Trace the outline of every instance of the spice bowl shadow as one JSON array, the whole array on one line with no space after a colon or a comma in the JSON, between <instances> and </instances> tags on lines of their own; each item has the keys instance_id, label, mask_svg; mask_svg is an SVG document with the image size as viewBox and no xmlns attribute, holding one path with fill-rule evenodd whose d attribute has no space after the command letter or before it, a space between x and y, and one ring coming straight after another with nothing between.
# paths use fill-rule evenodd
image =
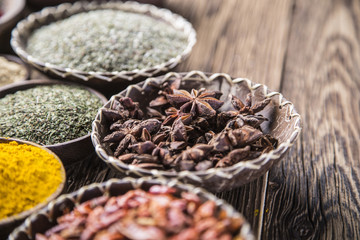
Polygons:
<instances>
[{"instance_id":1,"label":"spice bowl shadow","mask_svg":"<svg viewBox=\"0 0 360 240\"><path fill-rule=\"evenodd\" d=\"M267 172L271 167L282 159L287 151L295 142L301 130L301 123L300 116L294 108L293 104L285 99L280 93L271 91L264 85L254 83L248 79L242 78L233 78L227 74L223 73L206 73L199 71L190 71L192 72L180 73L171 72L165 75L154 78L149 78L145 81L128 87L127 89L112 97L99 111L93 123L92 140L96 152L100 158L116 171L124 175L135 177L141 177L148 176L171 179L174 178L182 182L192 184L196 186L202 187L211 192L220 192L230 190L252 181L258 178ZM233 110L231 102L231 96L236 96L244 102L250 92L252 95L253 105L261 102L268 98L272 100L260 113L269 120L264 122L260 125L263 132L277 139L278 143L274 149L250 160L244 159L230 166L216 168L212 167L205 170L192 170L172 171L156 168L144 168L121 161L115 156L115 152L109 143L104 141L104 137L110 134L108 118L104 114L105 111L113 108L121 97L129 97L135 102L139 102L139 107L146 115L147 111L147 104L159 96L158 91L153 88L154 83L158 86L167 81L171 81L175 79L181 79L180 85L179 89L187 90L204 88L211 91L219 91L224 94L220 98L224 103L220 110L225 111ZM135 154L135 161L137 161Z\"/></svg>"},{"instance_id":2,"label":"spice bowl shadow","mask_svg":"<svg viewBox=\"0 0 360 240\"><path fill-rule=\"evenodd\" d=\"M24 144L33 146L41 149L46 151L52 155L61 166L60 171L61 178L61 182L55 191L43 202L38 204L30 209L4 219L0 219L0 239L6 239L11 232L18 226L30 215L38 211L44 207L51 201L57 197L64 192L66 183L66 173L63 165L60 159L55 153L44 147L32 142L9 138L4 138L0 137L0 143L8 143L14 141L20 144Z\"/></svg>"},{"instance_id":3,"label":"spice bowl shadow","mask_svg":"<svg viewBox=\"0 0 360 240\"><path fill-rule=\"evenodd\" d=\"M250 240L255 239L249 224L244 217L229 204L204 190L204 189L181 183L174 180L157 179L149 178L140 178L136 179L127 177L129 178L117 179L111 179L105 182L92 184L84 187L72 193L63 195L53 201L45 208L39 212L32 215L23 224L13 231L9 237L9 240L30 240L35 239L36 233L44 233L48 230L56 225L56 219L63 215L63 211L66 210L70 211L84 202L90 200L103 196L108 196L108 197L124 195L130 191L138 189L148 191L152 186L157 185L173 188L177 191L176 195L180 195L182 192L194 194L198 197L202 203L209 200L214 202L217 208L225 211L227 217L241 219L242 223L241 228L239 228L237 232L239 239Z\"/></svg>"},{"instance_id":4,"label":"spice bowl shadow","mask_svg":"<svg viewBox=\"0 0 360 240\"><path fill-rule=\"evenodd\" d=\"M65 166L69 165L76 162L84 160L85 158L94 153L94 148L91 141L90 133L88 134L72 140L60 143L49 145L43 145L47 148L56 154L61 160ZM53 85L58 84L63 85L78 86L82 88L86 89L100 99L102 103L106 103L107 99L104 95L93 89L86 86L70 82L61 81L55 80L44 80L31 80L10 84L0 88L0 98L4 98L7 94L11 94L21 90L26 90L38 86Z\"/></svg>"},{"instance_id":5,"label":"spice bowl shadow","mask_svg":"<svg viewBox=\"0 0 360 240\"><path fill-rule=\"evenodd\" d=\"M30 65L51 77L77 82L87 85L103 93L108 97L126 88L128 85L142 81L149 77L164 74L187 58L196 42L196 33L191 24L181 16L171 12L171 11L163 8L159 8L149 4L143 4L131 1L126 2L116 1L105 2L101 4L94 2L76 2L73 4L65 3L58 6L45 8L41 11L32 14L20 22L12 32L11 45L15 53L22 59ZM67 66L63 67L38 59L30 54L27 50L28 41L34 31L44 26L60 20L66 19L76 14L100 9L105 10L110 9L123 11L129 13L134 13L150 17L160 22L164 22L176 30L184 34L187 41L183 51L177 55L163 62L154 64L149 67L139 68L135 67L130 70L116 69L108 72L100 71L84 71ZM110 57L121 57L123 56L114 54Z\"/></svg>"}]
</instances>

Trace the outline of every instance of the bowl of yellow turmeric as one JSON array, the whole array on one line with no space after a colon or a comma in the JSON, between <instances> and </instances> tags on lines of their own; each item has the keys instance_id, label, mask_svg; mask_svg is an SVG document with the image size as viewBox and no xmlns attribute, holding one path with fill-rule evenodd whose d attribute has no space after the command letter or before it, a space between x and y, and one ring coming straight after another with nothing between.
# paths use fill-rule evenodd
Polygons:
<instances>
[{"instance_id":1,"label":"bowl of yellow turmeric","mask_svg":"<svg viewBox=\"0 0 360 240\"><path fill-rule=\"evenodd\" d=\"M54 199L63 192L66 179L65 171L62 162L53 152L37 144L31 142L7 138L0 138L0 230L0 239L5 239L12 230L21 223L28 216L34 212L46 206L48 202Z\"/></svg>"}]
</instances>

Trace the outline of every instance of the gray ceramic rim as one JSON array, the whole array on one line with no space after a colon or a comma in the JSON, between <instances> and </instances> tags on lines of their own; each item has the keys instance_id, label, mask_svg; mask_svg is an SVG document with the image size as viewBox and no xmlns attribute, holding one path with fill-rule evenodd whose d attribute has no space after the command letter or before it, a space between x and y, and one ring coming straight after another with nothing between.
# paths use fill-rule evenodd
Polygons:
<instances>
[{"instance_id":1,"label":"gray ceramic rim","mask_svg":"<svg viewBox=\"0 0 360 240\"><path fill-rule=\"evenodd\" d=\"M225 73L217 73L211 74L198 71L192 71L180 74L173 72L167 74L156 78L150 78L145 81L143 88L141 88L137 85L132 85L122 92L129 93L134 88L140 90L144 89L149 81L160 78L164 81L172 77L178 77L182 76L182 81L193 79L199 81L210 82L220 77L225 78L230 85L245 83L250 91L253 92L258 89L263 89L265 98L273 98L277 97L279 102L279 107L287 107L287 114L295 123L293 129L291 129L291 135L286 141L282 143L275 149L267 153L263 154L256 159L240 162L232 166L224 168L213 168L203 171L190 171L170 172L156 169L148 170L132 165L128 165L121 162L112 156L108 155L106 149L102 146L101 137L99 133L101 126L101 109L105 108L110 105L116 96L125 96L120 93L112 97L98 112L92 126L92 141L96 152L101 159L120 172L126 175L135 175L139 177L148 176L153 176L159 178L177 178L178 180L186 182L191 181L191 184L201 186L210 191L219 191L230 190L226 183L233 181L243 173L247 171L246 180L241 182L236 183L236 186L240 186L258 178L260 174L264 174L272 165L278 161L295 142L301 131L301 118L294 108L293 104L285 99L281 93L269 91L265 85L254 83L248 79L244 78L233 78ZM211 177L216 177L224 182L223 186L215 189L206 184Z\"/></svg>"},{"instance_id":2,"label":"gray ceramic rim","mask_svg":"<svg viewBox=\"0 0 360 240\"><path fill-rule=\"evenodd\" d=\"M32 208L23 212L20 213L1 220L0 221L0 225L7 224L8 224L15 221L24 219L32 213L41 209L58 196L60 195L64 188L66 180L66 173L62 162L58 156L53 152L45 147L35 143L28 141L11 138L4 138L0 137L0 143L4 142L8 142L15 141L21 144L26 144L31 145L37 147L46 151L55 157L56 160L60 163L61 169L62 181L54 193L51 194L44 202L40 203Z\"/></svg>"},{"instance_id":3,"label":"gray ceramic rim","mask_svg":"<svg viewBox=\"0 0 360 240\"><path fill-rule=\"evenodd\" d=\"M107 82L111 82L115 79L120 79L130 81L139 77L150 77L161 72L166 72L173 68L188 56L196 42L196 33L191 24L181 16L173 13L170 10L159 8L149 4L142 4L135 2L127 1L129 2L110 2L99 4L95 2L77 2L73 4L65 3L55 7L48 7L38 12L31 14L25 19L19 22L16 27L12 32L11 45L16 54L20 56L28 64L44 72L50 72L63 78L70 77L85 81L93 79L100 79ZM131 71L99 72L85 72L69 68L63 68L46 62L46 63L29 55L24 47L29 36L28 31L30 31L34 24L42 23L41 25L47 24L50 17L56 20L60 20L63 14L71 15L77 13L87 11L96 10L97 9L115 9L149 15L167 22L175 28L185 33L188 37L188 44L182 53L168 61L152 67L144 69L135 69Z\"/></svg>"},{"instance_id":4,"label":"gray ceramic rim","mask_svg":"<svg viewBox=\"0 0 360 240\"><path fill-rule=\"evenodd\" d=\"M69 194L65 194L52 201L48 204L46 208L42 209L40 212L32 214L22 225L15 229L11 235L9 236L9 240L15 240L17 235L21 233L25 233L30 239L29 234L27 230L31 224L32 221L36 219L37 215L44 215L47 219L51 219L52 212L55 205L65 200L69 200L74 203L77 203L81 197L86 191L94 189L99 189L103 193L108 193L109 189L112 184L125 183L130 183L134 189L142 188L141 187L144 183L154 185L164 185L176 188L182 191L190 192L199 196L207 200L211 200L215 202L216 206L226 211L229 217L238 217L244 219L244 223L242 226L240 233L240 237L247 240L253 240L254 238L251 230L250 225L246 220L243 215L238 212L230 205L224 201L218 198L214 195L201 188L186 184L181 183L174 179L170 180L160 179L153 179L149 177L141 178L136 179L127 177L122 179L111 179L105 182L101 183L96 183L83 187L77 191Z\"/></svg>"}]
</instances>

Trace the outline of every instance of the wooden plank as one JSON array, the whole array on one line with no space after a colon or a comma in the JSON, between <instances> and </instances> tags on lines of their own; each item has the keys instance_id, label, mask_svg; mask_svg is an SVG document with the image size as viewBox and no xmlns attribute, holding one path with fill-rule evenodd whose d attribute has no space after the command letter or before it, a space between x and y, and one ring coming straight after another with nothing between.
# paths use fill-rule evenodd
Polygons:
<instances>
[{"instance_id":1,"label":"wooden plank","mask_svg":"<svg viewBox=\"0 0 360 240\"><path fill-rule=\"evenodd\" d=\"M188 71L196 69L209 72L225 72L237 77L247 77L254 81L268 85L270 89L280 90L282 68L286 49L292 11L292 1L279 0L275 1L241 1L231 0L223 1L213 0L209 1L205 0L196 1L186 0L166 0L165 7L187 18L193 25L197 32L198 41L188 59L174 70L179 71ZM226 200L246 216L251 224L256 235L261 231L261 217L263 210L261 204L264 193L263 185L266 178L263 177L251 183L229 192L217 194L218 196Z\"/></svg>"},{"instance_id":2,"label":"wooden plank","mask_svg":"<svg viewBox=\"0 0 360 240\"><path fill-rule=\"evenodd\" d=\"M248 0L244 1L230 0L225 1L213 0L200 0L196 1L188 0L166 0L165 7L183 16L191 22L197 32L197 42L189 58L176 69L176 71L187 71L195 69L210 72L225 72L237 77L245 77L251 79L256 82L265 84L270 88L276 90L280 89L280 83L282 66L287 45L289 26L292 10L292 1L285 0L267 1L254 1Z\"/></svg>"},{"instance_id":3,"label":"wooden plank","mask_svg":"<svg viewBox=\"0 0 360 240\"><path fill-rule=\"evenodd\" d=\"M286 97L293 102L303 118L303 128L302 135L297 144L277 168L271 169L265 207L269 211L265 214L264 225L262 235L264 239L360 239L360 194L359 190L360 174L359 150L360 144L360 38L360 6L359 1L327 1L297 0L290 34L289 45L281 90Z\"/></svg>"}]
</instances>

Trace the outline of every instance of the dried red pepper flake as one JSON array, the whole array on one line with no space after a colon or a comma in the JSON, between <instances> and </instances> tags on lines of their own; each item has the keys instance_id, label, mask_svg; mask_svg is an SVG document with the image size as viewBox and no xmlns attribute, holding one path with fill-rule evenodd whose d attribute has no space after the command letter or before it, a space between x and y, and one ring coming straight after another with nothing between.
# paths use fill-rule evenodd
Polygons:
<instances>
[{"instance_id":1,"label":"dried red pepper flake","mask_svg":"<svg viewBox=\"0 0 360 240\"><path fill-rule=\"evenodd\" d=\"M124 194L119 196L101 196L85 202L77 206L70 212L66 213L57 219L58 224L47 231L43 234L36 234L36 239L39 240L95 239L123 240L132 239L169 239L173 240L182 239L236 239L244 222L243 218L228 217L225 211L216 205L215 202L210 200L202 202L198 196L192 193L186 192L181 192L174 188L161 185L154 185L147 191L139 189L131 190Z\"/></svg>"}]
</instances>

